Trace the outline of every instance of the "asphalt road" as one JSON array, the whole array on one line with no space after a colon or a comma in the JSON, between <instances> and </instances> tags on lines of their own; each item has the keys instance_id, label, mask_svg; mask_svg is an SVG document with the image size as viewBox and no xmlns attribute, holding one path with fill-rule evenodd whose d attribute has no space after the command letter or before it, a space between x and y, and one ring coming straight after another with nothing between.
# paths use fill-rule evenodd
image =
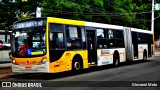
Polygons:
<instances>
[{"instance_id":1,"label":"asphalt road","mask_svg":"<svg viewBox=\"0 0 160 90\"><path fill-rule=\"evenodd\" d=\"M23 84L26 81L32 82L37 82L42 83L43 88L38 88L39 90L44 89L63 90L83 90L81 89L88 90L95 90L99 89L104 90L108 89L109 90L155 90L160 90L160 80L160 57L158 56L156 56L146 61L139 60L141 61L135 61L131 63L123 63L118 67L113 67L110 65L99 67L93 67L88 69L82 70L83 71L77 73L71 72L67 72L55 74L17 74L2 80L17 81L22 81ZM151 83L154 85L149 87L147 86L142 86L136 87L132 84L134 83L143 85L146 84ZM23 88L24 89L22 90L31 89L36 89L34 88ZM5 90L11 89L12 88L1 88ZM16 89L22 89L22 88L13 88Z\"/></svg>"}]
</instances>

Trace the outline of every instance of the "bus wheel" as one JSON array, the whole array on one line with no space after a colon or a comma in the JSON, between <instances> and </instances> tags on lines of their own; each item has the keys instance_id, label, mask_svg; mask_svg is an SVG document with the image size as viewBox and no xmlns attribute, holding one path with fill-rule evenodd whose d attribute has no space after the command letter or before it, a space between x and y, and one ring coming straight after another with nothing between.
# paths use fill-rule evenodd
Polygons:
<instances>
[{"instance_id":1,"label":"bus wheel","mask_svg":"<svg viewBox=\"0 0 160 90\"><path fill-rule=\"evenodd\" d=\"M148 52L144 51L143 56L143 60L147 60L147 53Z\"/></svg>"},{"instance_id":2,"label":"bus wheel","mask_svg":"<svg viewBox=\"0 0 160 90\"><path fill-rule=\"evenodd\" d=\"M77 58L74 58L72 65L72 69L73 71L77 71L81 69L82 67L81 62L80 64L80 60L77 56Z\"/></svg>"},{"instance_id":3,"label":"bus wheel","mask_svg":"<svg viewBox=\"0 0 160 90\"><path fill-rule=\"evenodd\" d=\"M119 58L116 56L114 56L113 66L114 64L114 66L118 66L119 64Z\"/></svg>"}]
</instances>

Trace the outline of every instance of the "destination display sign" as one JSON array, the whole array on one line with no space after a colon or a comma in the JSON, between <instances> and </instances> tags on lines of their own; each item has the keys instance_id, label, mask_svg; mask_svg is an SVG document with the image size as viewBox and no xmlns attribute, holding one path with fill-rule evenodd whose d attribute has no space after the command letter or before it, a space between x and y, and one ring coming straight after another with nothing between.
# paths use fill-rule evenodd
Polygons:
<instances>
[{"instance_id":1,"label":"destination display sign","mask_svg":"<svg viewBox=\"0 0 160 90\"><path fill-rule=\"evenodd\" d=\"M46 25L46 20L42 19L40 20L30 20L26 21L18 22L14 24L14 29L28 28L31 27L44 26Z\"/></svg>"}]
</instances>

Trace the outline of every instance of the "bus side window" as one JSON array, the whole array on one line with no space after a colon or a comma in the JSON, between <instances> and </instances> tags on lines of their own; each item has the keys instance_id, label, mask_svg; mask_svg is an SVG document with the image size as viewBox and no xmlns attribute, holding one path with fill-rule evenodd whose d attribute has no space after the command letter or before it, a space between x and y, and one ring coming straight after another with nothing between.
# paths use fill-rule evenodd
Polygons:
<instances>
[{"instance_id":1,"label":"bus side window","mask_svg":"<svg viewBox=\"0 0 160 90\"><path fill-rule=\"evenodd\" d=\"M53 49L64 49L64 42L63 37L63 33L53 32L54 33L50 33L50 48Z\"/></svg>"},{"instance_id":2,"label":"bus side window","mask_svg":"<svg viewBox=\"0 0 160 90\"><path fill-rule=\"evenodd\" d=\"M107 39L109 48L117 47L116 46L116 45L115 42L116 44L115 39L114 30L110 29L108 29L107 35Z\"/></svg>"},{"instance_id":3,"label":"bus side window","mask_svg":"<svg viewBox=\"0 0 160 90\"><path fill-rule=\"evenodd\" d=\"M114 30L109 29L108 32L108 38L110 39L114 38Z\"/></svg>"},{"instance_id":4,"label":"bus side window","mask_svg":"<svg viewBox=\"0 0 160 90\"><path fill-rule=\"evenodd\" d=\"M124 47L124 42L123 31L121 30L115 30L116 40L116 47L120 47L120 48Z\"/></svg>"},{"instance_id":5,"label":"bus side window","mask_svg":"<svg viewBox=\"0 0 160 90\"><path fill-rule=\"evenodd\" d=\"M66 27L67 41L67 48L70 49L82 49L82 43L81 32L81 28L80 27L68 26L70 27Z\"/></svg>"},{"instance_id":6,"label":"bus side window","mask_svg":"<svg viewBox=\"0 0 160 90\"><path fill-rule=\"evenodd\" d=\"M143 43L143 34L142 33L138 33L138 43Z\"/></svg>"},{"instance_id":7,"label":"bus side window","mask_svg":"<svg viewBox=\"0 0 160 90\"><path fill-rule=\"evenodd\" d=\"M86 49L86 39L85 32L84 28L81 28L82 33L81 31L82 35L82 43L83 49Z\"/></svg>"},{"instance_id":8,"label":"bus side window","mask_svg":"<svg viewBox=\"0 0 160 90\"><path fill-rule=\"evenodd\" d=\"M102 48L107 48L106 35L104 30L102 29L97 29L97 40L98 44L97 42L97 48L104 49Z\"/></svg>"},{"instance_id":9,"label":"bus side window","mask_svg":"<svg viewBox=\"0 0 160 90\"><path fill-rule=\"evenodd\" d=\"M50 38L49 44L50 42L49 46L50 44L50 49L65 49L64 41L65 43L64 38L64 25L59 24L55 24L51 23L49 25L50 33L49 39Z\"/></svg>"}]
</instances>

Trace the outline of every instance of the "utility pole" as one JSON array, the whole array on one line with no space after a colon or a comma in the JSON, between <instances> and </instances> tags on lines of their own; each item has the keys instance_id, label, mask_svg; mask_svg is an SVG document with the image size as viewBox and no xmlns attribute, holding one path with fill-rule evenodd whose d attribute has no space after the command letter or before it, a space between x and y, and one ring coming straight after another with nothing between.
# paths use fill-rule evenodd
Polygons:
<instances>
[{"instance_id":1,"label":"utility pole","mask_svg":"<svg viewBox=\"0 0 160 90\"><path fill-rule=\"evenodd\" d=\"M151 22L151 31L153 35L153 52L155 52L156 48L155 47L154 34L154 2L155 4L154 0L152 0L152 9L151 13L152 11Z\"/></svg>"},{"instance_id":2,"label":"utility pole","mask_svg":"<svg viewBox=\"0 0 160 90\"><path fill-rule=\"evenodd\" d=\"M153 33L153 37L154 35L154 2L155 4L154 0L152 0L152 12L151 25L151 30Z\"/></svg>"},{"instance_id":3,"label":"utility pole","mask_svg":"<svg viewBox=\"0 0 160 90\"><path fill-rule=\"evenodd\" d=\"M41 12L42 8L41 7L37 7L36 10L36 17L41 17Z\"/></svg>"}]
</instances>

